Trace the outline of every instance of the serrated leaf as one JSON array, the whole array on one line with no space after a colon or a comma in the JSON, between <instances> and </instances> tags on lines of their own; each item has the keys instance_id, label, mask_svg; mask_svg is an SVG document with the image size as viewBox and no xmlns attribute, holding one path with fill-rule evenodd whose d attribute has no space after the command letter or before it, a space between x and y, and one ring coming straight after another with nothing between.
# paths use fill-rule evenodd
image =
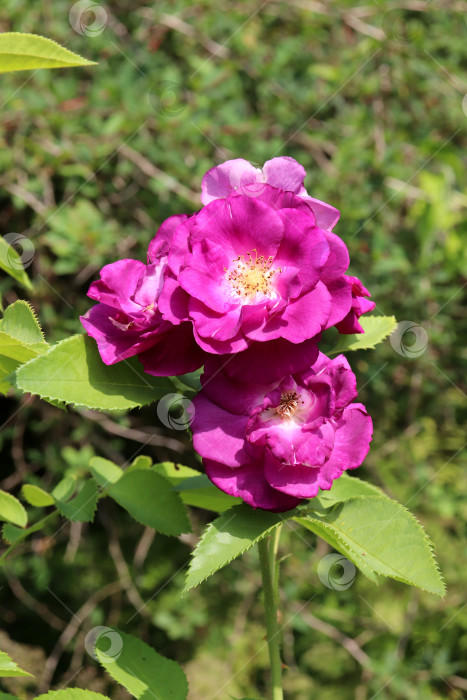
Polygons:
<instances>
[{"instance_id":1,"label":"serrated leaf","mask_svg":"<svg viewBox=\"0 0 467 700\"><path fill-rule=\"evenodd\" d=\"M99 494L96 483L90 479L85 482L78 496L67 502L56 501L57 508L62 515L73 522L93 522L99 496Z\"/></svg>"},{"instance_id":2,"label":"serrated leaf","mask_svg":"<svg viewBox=\"0 0 467 700\"><path fill-rule=\"evenodd\" d=\"M0 651L0 677L32 677L32 674L25 671L18 667L18 666L11 658L7 653Z\"/></svg>"},{"instance_id":3,"label":"serrated leaf","mask_svg":"<svg viewBox=\"0 0 467 700\"><path fill-rule=\"evenodd\" d=\"M372 495L385 497L384 492L377 487L356 477L344 473L337 479L335 479L330 490L319 492L319 499L321 503L327 507L339 502L343 502L357 496L370 496ZM309 501L312 503L313 499Z\"/></svg>"},{"instance_id":4,"label":"serrated leaf","mask_svg":"<svg viewBox=\"0 0 467 700\"><path fill-rule=\"evenodd\" d=\"M315 519L311 518L297 518L296 521L325 541L338 552L345 556L349 560L368 578L377 585L379 585L380 579L366 561L366 555L356 552L347 546L343 541L339 539L331 527L319 522Z\"/></svg>"},{"instance_id":5,"label":"serrated leaf","mask_svg":"<svg viewBox=\"0 0 467 700\"><path fill-rule=\"evenodd\" d=\"M304 526L315 520L339 542L360 559L364 559L365 565L376 573L419 587L429 592L443 596L445 592L445 587L433 556L432 545L421 526L411 513L400 504L390 498L371 495L355 497L333 507L331 511L324 516L313 514L297 519Z\"/></svg>"},{"instance_id":6,"label":"serrated leaf","mask_svg":"<svg viewBox=\"0 0 467 700\"><path fill-rule=\"evenodd\" d=\"M16 339L27 345L33 345L37 344L47 346L41 329L34 311L28 302L24 300L18 300L6 308L3 317L0 322L0 330L11 337Z\"/></svg>"},{"instance_id":7,"label":"serrated leaf","mask_svg":"<svg viewBox=\"0 0 467 700\"><path fill-rule=\"evenodd\" d=\"M265 537L281 523L295 515L295 511L290 511L278 514L262 510L254 510L244 503L226 511L209 525L193 553L186 579L184 592L194 587L239 556Z\"/></svg>"},{"instance_id":8,"label":"serrated leaf","mask_svg":"<svg viewBox=\"0 0 467 700\"><path fill-rule=\"evenodd\" d=\"M32 291L32 284L27 274L24 269L21 257L11 244L2 237L0 237L0 268L27 289Z\"/></svg>"},{"instance_id":9,"label":"serrated leaf","mask_svg":"<svg viewBox=\"0 0 467 700\"><path fill-rule=\"evenodd\" d=\"M10 494L4 491L0 490L0 520L9 522L20 527L26 527L28 519L26 511L20 501Z\"/></svg>"},{"instance_id":10,"label":"serrated leaf","mask_svg":"<svg viewBox=\"0 0 467 700\"><path fill-rule=\"evenodd\" d=\"M54 691L50 691L47 693L36 696L35 700L109 700L109 698L99 693L87 690L75 688L68 688L62 690Z\"/></svg>"},{"instance_id":11,"label":"serrated leaf","mask_svg":"<svg viewBox=\"0 0 467 700\"><path fill-rule=\"evenodd\" d=\"M35 485L25 484L22 488L22 494L25 500L31 505L37 507L46 507L55 504L54 498L47 492L39 487Z\"/></svg>"},{"instance_id":12,"label":"serrated leaf","mask_svg":"<svg viewBox=\"0 0 467 700\"><path fill-rule=\"evenodd\" d=\"M28 362L17 370L16 385L22 391L38 395L43 398L59 400L67 403L99 410L124 410L149 404L172 392L173 386L169 379L145 374L141 365L136 358L125 360L115 365L105 365L100 356L95 341L84 335L76 335L60 342L49 350L46 354Z\"/></svg>"},{"instance_id":13,"label":"serrated leaf","mask_svg":"<svg viewBox=\"0 0 467 700\"><path fill-rule=\"evenodd\" d=\"M9 523L5 523L2 528L2 536L5 541L10 545L15 543L19 538L23 536L24 532L21 528L16 527L16 526Z\"/></svg>"},{"instance_id":14,"label":"serrated leaf","mask_svg":"<svg viewBox=\"0 0 467 700\"><path fill-rule=\"evenodd\" d=\"M105 488L112 484L116 483L120 478L124 472L121 468L109 460L98 457L93 457L90 462L90 470L92 475L101 488Z\"/></svg>"},{"instance_id":15,"label":"serrated leaf","mask_svg":"<svg viewBox=\"0 0 467 700\"><path fill-rule=\"evenodd\" d=\"M94 65L95 63L83 58L69 50L62 47L54 41L37 35L12 32L0 33L0 73L24 70Z\"/></svg>"},{"instance_id":16,"label":"serrated leaf","mask_svg":"<svg viewBox=\"0 0 467 700\"><path fill-rule=\"evenodd\" d=\"M112 678L126 688L131 695L139 700L186 700L188 692L188 684L183 670L177 663L162 656L141 640L115 629L112 632L120 637L121 643L119 654L107 654L110 634L104 634L97 640L95 652L98 660Z\"/></svg>"},{"instance_id":17,"label":"serrated leaf","mask_svg":"<svg viewBox=\"0 0 467 700\"><path fill-rule=\"evenodd\" d=\"M365 332L358 334L341 334L336 345L328 354L331 355L338 354L343 352L364 349L371 349L391 334L396 327L397 323L394 316L363 316L358 320Z\"/></svg>"},{"instance_id":18,"label":"serrated leaf","mask_svg":"<svg viewBox=\"0 0 467 700\"><path fill-rule=\"evenodd\" d=\"M160 532L167 535L178 535L192 531L186 511L178 494L174 492L171 484L162 476L152 470L144 469L140 470L134 469L123 474L120 479L108 487L108 495L123 507L135 520Z\"/></svg>"},{"instance_id":19,"label":"serrated leaf","mask_svg":"<svg viewBox=\"0 0 467 700\"><path fill-rule=\"evenodd\" d=\"M43 344L26 345L17 339L13 338L0 330L0 355L16 360L21 363L23 363L35 358L42 354L47 350L47 346Z\"/></svg>"}]
</instances>

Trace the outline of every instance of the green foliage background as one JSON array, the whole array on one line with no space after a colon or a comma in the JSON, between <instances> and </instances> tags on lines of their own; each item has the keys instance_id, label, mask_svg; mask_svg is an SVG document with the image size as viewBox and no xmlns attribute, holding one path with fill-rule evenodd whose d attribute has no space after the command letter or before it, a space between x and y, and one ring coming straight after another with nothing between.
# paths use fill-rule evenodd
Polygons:
<instances>
[{"instance_id":1,"label":"green foliage background","mask_svg":"<svg viewBox=\"0 0 467 700\"><path fill-rule=\"evenodd\" d=\"M243 157L259 165L276 154L294 156L308 170L308 192L337 206L343 212L336 230L349 246L353 271L371 291L379 313L424 326L428 347L413 359L395 351L389 342L352 357L362 399L374 417L375 431L371 452L359 473L415 512L433 539L449 591L444 601L390 581L378 589L358 574L352 587L339 592L326 588L317 577L317 563L330 550L312 536L286 530L281 547L284 556L282 584L286 697L295 700L341 700L457 698L467 694L467 601L465 595L467 459L464 451L466 330L465 283L467 270L466 205L467 45L465 3L371 2L367 3L199 1L115 2L105 5L106 27L94 34L73 29L69 23L70 1L2 0L0 30L41 33L99 64L94 67L1 76L0 149L0 229L28 236L34 243L32 302L51 342L80 330L78 315L90 307L84 293L102 265L123 256L143 259L149 241L166 216L198 209L201 177L209 167L228 158ZM66 684L108 692L108 680L84 651L84 634L95 625L112 624L145 639L163 654L183 663L190 679L192 700L264 694L267 659L258 590L261 576L253 552L196 589L180 598L192 536L177 543L140 527L112 503L104 503L95 525L69 524L39 536L8 564L0 593L0 648L54 689ZM94 453L122 463L141 451L157 462L174 459L195 467L186 434L163 428L153 407L113 418L56 409L38 401L11 395L2 407L0 488L15 492L23 481L53 485L66 470L81 474ZM31 679L4 680L3 689L30 698L39 688ZM3 275L0 287L4 306L25 293ZM199 535L210 516L195 510L193 527ZM113 690L112 698L127 697L124 690ZM143 448L145 429L153 438Z\"/></svg>"}]
</instances>

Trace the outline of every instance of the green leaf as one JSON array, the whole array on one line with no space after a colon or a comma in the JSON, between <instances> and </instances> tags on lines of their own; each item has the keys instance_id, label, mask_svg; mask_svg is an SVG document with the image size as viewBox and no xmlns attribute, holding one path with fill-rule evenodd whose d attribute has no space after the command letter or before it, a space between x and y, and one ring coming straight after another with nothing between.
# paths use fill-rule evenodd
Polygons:
<instances>
[{"instance_id":1,"label":"green leaf","mask_svg":"<svg viewBox=\"0 0 467 700\"><path fill-rule=\"evenodd\" d=\"M119 479L108 488L108 495L123 507L135 520L160 532L167 535L178 535L191 531L191 527L183 504L178 494L174 492L170 483L162 476L151 470L145 469L126 471Z\"/></svg>"},{"instance_id":2,"label":"green leaf","mask_svg":"<svg viewBox=\"0 0 467 700\"><path fill-rule=\"evenodd\" d=\"M14 372L20 364L18 361L8 357L2 356L0 353L0 393L6 394L14 384Z\"/></svg>"},{"instance_id":3,"label":"green leaf","mask_svg":"<svg viewBox=\"0 0 467 700\"><path fill-rule=\"evenodd\" d=\"M10 545L15 543L19 539L23 536L24 530L8 523L5 523L2 528L2 536L5 541Z\"/></svg>"},{"instance_id":4,"label":"green leaf","mask_svg":"<svg viewBox=\"0 0 467 700\"><path fill-rule=\"evenodd\" d=\"M132 463L129 468L132 469L149 469L152 465L152 459L148 456L142 455L138 455Z\"/></svg>"},{"instance_id":5,"label":"green leaf","mask_svg":"<svg viewBox=\"0 0 467 700\"><path fill-rule=\"evenodd\" d=\"M21 527L26 527L27 523L27 514L22 504L15 497L8 493L0 490L0 520L6 521Z\"/></svg>"},{"instance_id":6,"label":"green leaf","mask_svg":"<svg viewBox=\"0 0 467 700\"><path fill-rule=\"evenodd\" d=\"M72 52L49 39L37 35L12 32L0 33L0 73L45 68L54 68L78 66L95 65L95 63L87 60Z\"/></svg>"},{"instance_id":7,"label":"green leaf","mask_svg":"<svg viewBox=\"0 0 467 700\"><path fill-rule=\"evenodd\" d=\"M36 696L35 700L110 700L107 696L92 691L75 688L69 688L61 690L55 691L50 691L47 693Z\"/></svg>"},{"instance_id":8,"label":"green leaf","mask_svg":"<svg viewBox=\"0 0 467 700\"><path fill-rule=\"evenodd\" d=\"M0 677L25 677L27 676L32 677L32 674L25 671L18 667L18 666L11 658L7 653L0 651Z\"/></svg>"},{"instance_id":9,"label":"green leaf","mask_svg":"<svg viewBox=\"0 0 467 700\"><path fill-rule=\"evenodd\" d=\"M53 497L48 493L41 488L35 485L25 484L22 488L22 494L25 500L31 505L37 507L46 507L54 504L55 502Z\"/></svg>"},{"instance_id":10,"label":"green leaf","mask_svg":"<svg viewBox=\"0 0 467 700\"><path fill-rule=\"evenodd\" d=\"M99 494L96 483L90 479L84 482L84 486L76 497L67 502L56 501L57 508L62 515L73 522L93 522L99 496Z\"/></svg>"},{"instance_id":11,"label":"green leaf","mask_svg":"<svg viewBox=\"0 0 467 700\"><path fill-rule=\"evenodd\" d=\"M173 462L165 462L153 465L152 470L165 476L176 489L185 504L201 508L219 513L223 512L234 505L241 503L241 499L230 496L221 491L210 482L207 476L196 470Z\"/></svg>"},{"instance_id":12,"label":"green leaf","mask_svg":"<svg viewBox=\"0 0 467 700\"><path fill-rule=\"evenodd\" d=\"M19 700L19 698L10 694L6 693L4 693L0 691L0 700Z\"/></svg>"},{"instance_id":13,"label":"green leaf","mask_svg":"<svg viewBox=\"0 0 467 700\"><path fill-rule=\"evenodd\" d=\"M98 660L112 678L126 688L130 694L139 700L185 700L188 693L188 684L182 668L175 662L160 655L152 648L139 639L126 634L118 630L113 630L121 639L121 653L107 655L110 633L101 635L97 640L95 652Z\"/></svg>"},{"instance_id":14,"label":"green leaf","mask_svg":"<svg viewBox=\"0 0 467 700\"><path fill-rule=\"evenodd\" d=\"M67 403L99 410L124 410L145 405L157 400L174 390L169 379L145 374L141 365L136 358L125 360L115 365L105 365L100 356L95 341L84 335L76 335L60 342L49 350L46 354L28 362L17 370L16 379L17 387L25 392L38 395L43 398L63 401Z\"/></svg>"},{"instance_id":15,"label":"green leaf","mask_svg":"<svg viewBox=\"0 0 467 700\"><path fill-rule=\"evenodd\" d=\"M347 551L355 554L359 561L364 559L365 567L377 573L421 588L429 592L443 596L445 592L445 586L438 569L432 551L432 545L421 526L411 513L400 504L388 497L372 496L357 496L335 506L324 516L310 514L304 518L297 518L298 522L307 527L315 521L335 539L336 543L343 544Z\"/></svg>"},{"instance_id":16,"label":"green leaf","mask_svg":"<svg viewBox=\"0 0 467 700\"><path fill-rule=\"evenodd\" d=\"M103 488L115 483L120 479L124 472L121 468L109 460L98 457L93 457L90 462L90 470L92 475L98 484Z\"/></svg>"},{"instance_id":17,"label":"green leaf","mask_svg":"<svg viewBox=\"0 0 467 700\"><path fill-rule=\"evenodd\" d=\"M202 582L214 573L242 554L266 536L279 525L286 520L297 514L293 511L278 514L260 510L255 510L243 503L226 511L208 526L192 556L186 580L184 591L186 591Z\"/></svg>"},{"instance_id":18,"label":"green leaf","mask_svg":"<svg viewBox=\"0 0 467 700\"><path fill-rule=\"evenodd\" d=\"M14 338L0 331L0 355L13 359L21 363L23 363L35 358L47 350L47 346L42 344L37 344L29 346Z\"/></svg>"},{"instance_id":19,"label":"green leaf","mask_svg":"<svg viewBox=\"0 0 467 700\"><path fill-rule=\"evenodd\" d=\"M324 506L329 507L339 502L343 502L357 496L385 496L384 492L377 487L356 477L350 476L345 473L333 482L330 491L320 491L318 496L320 501ZM311 505L314 499L310 499Z\"/></svg>"},{"instance_id":20,"label":"green leaf","mask_svg":"<svg viewBox=\"0 0 467 700\"><path fill-rule=\"evenodd\" d=\"M4 315L0 322L0 330L11 337L16 339L27 345L33 345L37 344L47 346L42 331L38 322L34 311L28 302L24 300L18 300L5 309Z\"/></svg>"},{"instance_id":21,"label":"green leaf","mask_svg":"<svg viewBox=\"0 0 467 700\"><path fill-rule=\"evenodd\" d=\"M55 500L63 502L68 501L74 493L76 488L76 480L72 475L67 475L56 485L51 494Z\"/></svg>"},{"instance_id":22,"label":"green leaf","mask_svg":"<svg viewBox=\"0 0 467 700\"><path fill-rule=\"evenodd\" d=\"M333 355L352 350L368 349L373 348L391 334L396 327L397 323L394 316L362 316L359 320L360 325L364 328L364 334L341 334L336 345L328 354Z\"/></svg>"},{"instance_id":23,"label":"green leaf","mask_svg":"<svg viewBox=\"0 0 467 700\"><path fill-rule=\"evenodd\" d=\"M220 513L242 502L240 498L233 497L223 492L210 481L206 475L201 474L198 476L191 477L182 481L177 485L176 489L185 504Z\"/></svg>"},{"instance_id":24,"label":"green leaf","mask_svg":"<svg viewBox=\"0 0 467 700\"><path fill-rule=\"evenodd\" d=\"M11 243L6 240L2 237L0 237L0 268L23 286L29 290L32 290L32 285L30 280L24 269L22 261L20 256Z\"/></svg>"}]
</instances>

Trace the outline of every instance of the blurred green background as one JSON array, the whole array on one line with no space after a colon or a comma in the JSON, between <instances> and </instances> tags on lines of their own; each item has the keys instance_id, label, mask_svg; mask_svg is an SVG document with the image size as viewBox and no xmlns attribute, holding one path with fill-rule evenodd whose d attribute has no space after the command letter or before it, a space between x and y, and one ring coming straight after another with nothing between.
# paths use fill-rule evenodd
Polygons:
<instances>
[{"instance_id":1,"label":"blurred green background","mask_svg":"<svg viewBox=\"0 0 467 700\"><path fill-rule=\"evenodd\" d=\"M18 232L32 239L36 251L28 270L35 284L31 299L50 342L81 330L78 316L90 306L85 292L101 266L122 257L145 258L146 246L166 216L198 209L202 173L228 158L243 157L260 166L273 156L288 154L306 166L308 192L337 206L342 212L336 231L351 249L351 270L371 290L378 312L411 323L414 330L376 349L349 356L375 427L372 450L357 475L378 485L416 513L433 540L449 589L445 601L389 581L377 588L358 573L352 585L341 592L324 586L317 576L317 565L329 548L288 530L283 537L282 595L286 697L291 700L451 699L467 697L467 463L465 450L466 275L467 271L466 174L467 79L466 2L376 2L364 4L302 0L254 2L118 1L99 6L89 2L2 0L0 30L44 34L99 64L89 68L22 73L0 77L0 226L2 234ZM84 649L84 636L93 626L113 624L142 637L162 653L182 662L191 682L191 700L264 695L267 681L259 570L254 553L235 563L186 596L179 597L192 538L177 542L138 527L125 513L104 502L95 525L65 524L53 538L40 534L8 564L0 592L0 647L43 681L3 681L3 689L30 698L41 688L77 686L129 697L113 687ZM54 484L67 469L82 473L93 453L123 462L142 450L154 459L193 463L188 436L162 427L153 407L122 417L85 416L12 394L2 404L0 488L17 492L23 480ZM26 294L3 276L0 291L5 305ZM194 532L200 533L210 515L193 511ZM153 443L142 446L150 429Z\"/></svg>"}]
</instances>

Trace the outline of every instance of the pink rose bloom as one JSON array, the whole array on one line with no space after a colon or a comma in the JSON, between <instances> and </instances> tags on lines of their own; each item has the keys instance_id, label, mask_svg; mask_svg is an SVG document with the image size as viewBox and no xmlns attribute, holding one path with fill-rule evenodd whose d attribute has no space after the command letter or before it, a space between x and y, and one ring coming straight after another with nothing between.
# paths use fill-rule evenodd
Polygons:
<instances>
[{"instance_id":1,"label":"pink rose bloom","mask_svg":"<svg viewBox=\"0 0 467 700\"><path fill-rule=\"evenodd\" d=\"M344 275L349 263L348 249L338 236L317 226L315 216L306 202L292 193L264 185L264 191L255 198L236 194L210 202L196 215L183 221L174 232L168 262L169 270L158 304L165 319L175 324L190 320L193 324L196 341L207 352L221 354L241 352L255 343L283 339L292 344L303 343L346 317L350 310L352 301L351 290Z\"/></svg>"},{"instance_id":2,"label":"pink rose bloom","mask_svg":"<svg viewBox=\"0 0 467 700\"><path fill-rule=\"evenodd\" d=\"M274 158L266 162L262 169L255 167L245 160L240 158L227 161L218 166L212 168L203 176L201 200L204 205L208 204L218 198L224 198L234 193L255 197L262 193L265 183L277 189L291 192L305 199L310 206L316 218L316 223L320 228L331 231L339 219L340 213L335 207L309 196L303 184L306 173L305 168L292 158L284 156Z\"/></svg>"},{"instance_id":3,"label":"pink rose bloom","mask_svg":"<svg viewBox=\"0 0 467 700\"><path fill-rule=\"evenodd\" d=\"M175 326L163 319L157 306L167 265L168 244L174 229L186 217L175 216L167 220L160 228L157 239L150 244L147 265L137 260L125 259L102 267L98 281L92 283L88 292L89 297L99 302L80 318L87 333L96 340L102 360L109 365L138 354L146 372L159 376L168 376L190 372L200 367L204 361L204 354L195 342L191 324L185 323Z\"/></svg>"},{"instance_id":4,"label":"pink rose bloom","mask_svg":"<svg viewBox=\"0 0 467 700\"><path fill-rule=\"evenodd\" d=\"M358 321L361 315L373 310L377 305L366 298L371 296L370 292L364 287L359 279L348 275L346 279L352 291L352 307L346 317L340 322L336 324L336 327L342 334L364 333L364 330Z\"/></svg>"},{"instance_id":5,"label":"pink rose bloom","mask_svg":"<svg viewBox=\"0 0 467 700\"><path fill-rule=\"evenodd\" d=\"M346 470L360 466L368 452L372 434L372 420L361 403L351 403L357 396L355 376L343 354L332 360L320 353L317 362L308 371L287 376L270 384L244 383L231 379L223 369L221 357L215 372L214 362L209 374L204 374L202 379L203 389L194 400L195 412L192 426L194 447L202 457L208 477L224 492L240 497L253 507L276 511L293 509L302 499L314 498L320 490L329 490L334 480Z\"/></svg>"}]
</instances>

